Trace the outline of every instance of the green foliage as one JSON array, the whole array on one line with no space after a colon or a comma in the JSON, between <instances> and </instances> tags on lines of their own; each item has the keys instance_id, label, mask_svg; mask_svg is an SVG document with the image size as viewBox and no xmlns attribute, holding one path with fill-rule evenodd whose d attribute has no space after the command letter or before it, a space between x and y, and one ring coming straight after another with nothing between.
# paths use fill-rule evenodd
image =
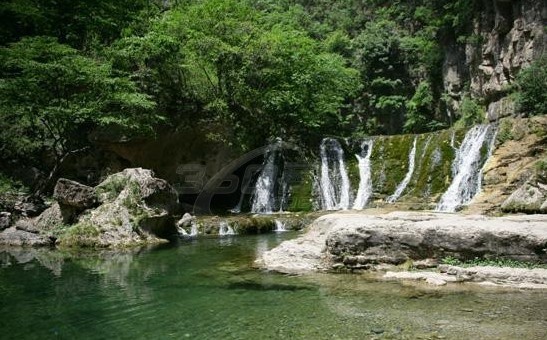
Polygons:
<instances>
[{"instance_id":1,"label":"green foliage","mask_svg":"<svg viewBox=\"0 0 547 340\"><path fill-rule=\"evenodd\" d=\"M507 142L505 141L514 140L515 138L513 134L513 125L511 121L506 119L501 121L500 126L498 130L497 137L497 142L501 144Z\"/></svg>"},{"instance_id":2,"label":"green foliage","mask_svg":"<svg viewBox=\"0 0 547 340\"><path fill-rule=\"evenodd\" d=\"M26 192L27 190L20 181L16 180L13 179L1 173L0 174L0 194L13 193L22 192Z\"/></svg>"},{"instance_id":3,"label":"green foliage","mask_svg":"<svg viewBox=\"0 0 547 340\"><path fill-rule=\"evenodd\" d=\"M127 186L128 178L124 176L117 176L113 175L107 182L102 183L96 187L96 191L99 196L103 196L105 197L102 199L111 200L119 196L123 189Z\"/></svg>"},{"instance_id":4,"label":"green foliage","mask_svg":"<svg viewBox=\"0 0 547 340\"><path fill-rule=\"evenodd\" d=\"M116 128L122 133L150 132L153 124L158 118L153 112L154 104L147 96L139 92L133 82L126 78L117 76L109 63L84 56L76 50L49 37L24 38L24 39L0 50L0 132L0 151L3 158L30 158L34 153L45 152L53 155L58 162L66 155L72 151L88 144L86 135L93 127Z\"/></svg>"},{"instance_id":5,"label":"green foliage","mask_svg":"<svg viewBox=\"0 0 547 340\"><path fill-rule=\"evenodd\" d=\"M517 100L516 102L518 110L528 116L540 115L547 114L547 54L544 55L532 63L529 67L522 70L518 75L516 80L517 90Z\"/></svg>"},{"instance_id":6,"label":"green foliage","mask_svg":"<svg viewBox=\"0 0 547 340\"><path fill-rule=\"evenodd\" d=\"M474 99L468 96L464 96L461 102L459 111L460 115L460 119L457 121L456 126L460 128L467 127L482 123L484 120L485 115L485 111L483 107Z\"/></svg>"},{"instance_id":7,"label":"green foliage","mask_svg":"<svg viewBox=\"0 0 547 340\"><path fill-rule=\"evenodd\" d=\"M120 37L122 33L141 30L150 16L159 12L160 8L153 1L143 0L90 0L82 1L60 0L5 0L0 7L0 45L17 41L22 37L46 35L58 38L61 42L80 49L89 49L108 44Z\"/></svg>"},{"instance_id":8,"label":"green foliage","mask_svg":"<svg viewBox=\"0 0 547 340\"><path fill-rule=\"evenodd\" d=\"M406 119L403 130L408 133L410 132L417 133L425 132L429 130L428 128L432 122L431 118L434 110L434 99L429 82L425 81L421 82L412 98L407 103L407 108Z\"/></svg>"},{"instance_id":9,"label":"green foliage","mask_svg":"<svg viewBox=\"0 0 547 340\"><path fill-rule=\"evenodd\" d=\"M99 246L98 238L100 234L99 230L93 226L84 222L75 225L67 229L60 235L59 240L59 246L64 247L73 247L94 248Z\"/></svg>"},{"instance_id":10,"label":"green foliage","mask_svg":"<svg viewBox=\"0 0 547 340\"><path fill-rule=\"evenodd\" d=\"M269 20L266 24L262 13L240 1L214 0L181 6L168 13L154 29L152 35L167 35L185 46L179 51L181 86L180 91L199 107L203 107L202 120L228 127L218 138L231 140L235 136L240 145L249 148L261 144L270 136L290 135L295 136L318 133L332 124L338 124L341 120L341 109L347 97L354 93L358 85L357 72L347 67L343 58L336 54L326 52L322 44L295 27L295 22L274 24ZM274 16L268 15L267 19L274 20Z\"/></svg>"}]
</instances>

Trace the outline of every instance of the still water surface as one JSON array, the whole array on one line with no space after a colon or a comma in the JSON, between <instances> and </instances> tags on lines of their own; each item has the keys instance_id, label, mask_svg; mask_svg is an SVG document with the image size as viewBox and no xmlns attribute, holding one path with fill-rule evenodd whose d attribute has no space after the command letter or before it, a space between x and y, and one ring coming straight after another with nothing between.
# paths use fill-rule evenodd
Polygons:
<instances>
[{"instance_id":1,"label":"still water surface","mask_svg":"<svg viewBox=\"0 0 547 340\"><path fill-rule=\"evenodd\" d=\"M419 285L408 285L392 282L382 282L360 275L316 275L296 277L263 272L252 268L252 263L258 253L273 247L284 239L294 237L294 232L268 235L204 238L156 248L116 252L72 253L44 250L0 250L0 339L106 339L185 338L208 339L277 339L281 338L326 339L414 339L418 338L429 339L547 339L547 292L491 289L458 285L440 289Z\"/></svg>"}]
</instances>

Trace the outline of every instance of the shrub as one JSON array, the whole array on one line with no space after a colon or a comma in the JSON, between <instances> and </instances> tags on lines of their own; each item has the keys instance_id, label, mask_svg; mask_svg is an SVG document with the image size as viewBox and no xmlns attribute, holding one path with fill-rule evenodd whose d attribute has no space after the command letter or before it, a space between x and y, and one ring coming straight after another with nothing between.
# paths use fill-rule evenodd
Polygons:
<instances>
[{"instance_id":1,"label":"shrub","mask_svg":"<svg viewBox=\"0 0 547 340\"><path fill-rule=\"evenodd\" d=\"M460 118L457 123L456 122L457 127L467 127L482 123L484 121L485 111L483 107L474 99L469 96L464 96L461 103L460 108Z\"/></svg>"},{"instance_id":2,"label":"shrub","mask_svg":"<svg viewBox=\"0 0 547 340\"><path fill-rule=\"evenodd\" d=\"M516 79L517 93L517 100L516 102L518 111L528 116L547 114L547 54L545 54L535 61L527 68L522 70L518 75Z\"/></svg>"}]
</instances>

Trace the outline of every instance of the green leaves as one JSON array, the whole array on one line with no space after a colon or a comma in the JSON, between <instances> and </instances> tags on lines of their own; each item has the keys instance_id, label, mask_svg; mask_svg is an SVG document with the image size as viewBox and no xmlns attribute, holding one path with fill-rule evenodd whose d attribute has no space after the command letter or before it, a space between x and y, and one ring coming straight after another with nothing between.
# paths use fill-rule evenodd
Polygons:
<instances>
[{"instance_id":1,"label":"green leaves","mask_svg":"<svg viewBox=\"0 0 547 340\"><path fill-rule=\"evenodd\" d=\"M128 131L140 131L148 129L158 119L151 113L154 103L145 95L138 92L134 83L125 78L115 76L110 64L81 55L77 50L59 43L52 37L25 38L5 48L0 49L0 113L0 136L5 152L12 156L45 149L60 157L87 142L86 137L78 133L85 125L87 132L94 126L111 126Z\"/></svg>"},{"instance_id":2,"label":"green leaves","mask_svg":"<svg viewBox=\"0 0 547 340\"><path fill-rule=\"evenodd\" d=\"M529 116L547 114L547 54L544 55L531 64L529 67L523 70L518 74L516 82L517 86L517 107L519 111Z\"/></svg>"}]
</instances>

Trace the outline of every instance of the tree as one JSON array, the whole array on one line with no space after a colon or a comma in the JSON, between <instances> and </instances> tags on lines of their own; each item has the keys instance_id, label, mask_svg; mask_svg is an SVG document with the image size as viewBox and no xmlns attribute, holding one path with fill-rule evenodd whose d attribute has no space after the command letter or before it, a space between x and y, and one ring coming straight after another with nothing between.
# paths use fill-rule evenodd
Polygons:
<instances>
[{"instance_id":1,"label":"tree","mask_svg":"<svg viewBox=\"0 0 547 340\"><path fill-rule=\"evenodd\" d=\"M17 157L28 158L35 153L44 152L54 158L48 179L40 189L45 189L68 156L90 145L87 135L90 130L97 127L116 128L121 134L150 132L153 123L160 118L153 113L154 103L145 95L141 94L130 80L115 75L109 63L83 56L76 50L66 45L60 44L52 37L34 37L24 39L0 50L0 152L3 158Z\"/></svg>"}]
</instances>

